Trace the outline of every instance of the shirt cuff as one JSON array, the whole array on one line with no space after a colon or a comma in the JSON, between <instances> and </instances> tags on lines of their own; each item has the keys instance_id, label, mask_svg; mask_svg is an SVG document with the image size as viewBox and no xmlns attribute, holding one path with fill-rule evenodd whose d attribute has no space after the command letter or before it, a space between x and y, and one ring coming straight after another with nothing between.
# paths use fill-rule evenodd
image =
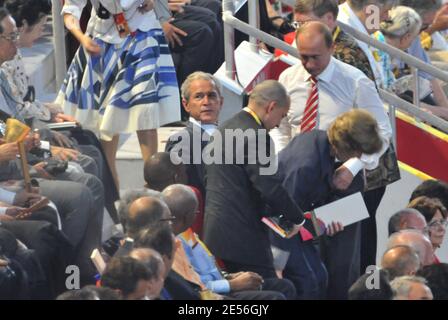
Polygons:
<instances>
[{"instance_id":1,"label":"shirt cuff","mask_svg":"<svg viewBox=\"0 0 448 320\"><path fill-rule=\"evenodd\" d=\"M0 215L5 215L6 214L6 210L9 208L6 207L0 207Z\"/></svg>"},{"instance_id":2,"label":"shirt cuff","mask_svg":"<svg viewBox=\"0 0 448 320\"><path fill-rule=\"evenodd\" d=\"M51 151L50 145L49 141L40 141L40 148L48 151Z\"/></svg>"},{"instance_id":3,"label":"shirt cuff","mask_svg":"<svg viewBox=\"0 0 448 320\"><path fill-rule=\"evenodd\" d=\"M354 157L346 161L343 165L345 167L352 173L353 177L355 177L359 171L361 171L364 167L364 163L358 158Z\"/></svg>"},{"instance_id":4,"label":"shirt cuff","mask_svg":"<svg viewBox=\"0 0 448 320\"><path fill-rule=\"evenodd\" d=\"M5 189L1 188L0 191L0 201L7 203L12 205L14 201L16 194L15 192L9 191Z\"/></svg>"},{"instance_id":5,"label":"shirt cuff","mask_svg":"<svg viewBox=\"0 0 448 320\"><path fill-rule=\"evenodd\" d=\"M206 285L206 287L210 290L215 293L221 294L225 294L230 292L230 284L228 280L217 280L215 281L209 281Z\"/></svg>"}]
</instances>

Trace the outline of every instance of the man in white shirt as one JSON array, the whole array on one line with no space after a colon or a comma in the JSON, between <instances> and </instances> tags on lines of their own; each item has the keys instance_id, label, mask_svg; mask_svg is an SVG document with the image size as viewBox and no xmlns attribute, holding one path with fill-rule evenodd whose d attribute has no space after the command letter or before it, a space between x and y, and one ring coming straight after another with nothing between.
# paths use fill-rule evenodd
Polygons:
<instances>
[{"instance_id":1,"label":"man in white shirt","mask_svg":"<svg viewBox=\"0 0 448 320\"><path fill-rule=\"evenodd\" d=\"M317 129L326 130L337 116L353 108L363 108L370 112L377 120L384 146L380 152L369 156L363 155L359 158L353 158L346 162L339 170L334 182L339 189L344 189L351 183L351 179L362 169L370 170L377 167L379 158L387 150L392 133L389 120L373 82L366 77L361 71L332 57L333 49L331 33L325 25L319 22L309 22L303 27L302 32L298 33L298 49L303 61L287 69L280 76L278 81L284 85L291 97L291 107L287 116L282 121L279 128L271 130L270 134L274 141L277 153L282 150L295 134L300 133L300 125L302 121L303 115L310 92L311 84L309 80L312 75L317 79L318 96ZM324 29L328 32L326 40L324 34L319 31Z\"/></svg>"},{"instance_id":2,"label":"man in white shirt","mask_svg":"<svg viewBox=\"0 0 448 320\"><path fill-rule=\"evenodd\" d=\"M378 165L379 159L389 146L392 132L388 117L379 96L374 83L359 70L332 57L333 53L333 41L331 32L325 24L313 20L298 29L296 37L298 50L301 56L301 62L287 69L280 75L279 82L284 85L291 97L291 107L287 115L280 124L279 128L272 130L270 134L274 141L277 153L296 135L309 129L310 117L315 117L312 129L327 130L334 119L339 115L354 108L362 108L370 112L378 122L379 133L383 143L380 152L370 155L363 154L358 158L352 158L347 161L336 170L333 182L336 188L344 191L350 185L354 177L363 169L375 169ZM331 257L326 260L337 259L339 265L345 264L347 269L359 267L360 247L360 224L355 224L348 227L335 238L331 239L332 245L336 245L336 241L347 248L345 257ZM330 279L343 280L343 276L339 274L332 274L332 270L328 270ZM307 111L310 106L315 108L314 113L308 115Z\"/></svg>"},{"instance_id":3,"label":"man in white shirt","mask_svg":"<svg viewBox=\"0 0 448 320\"><path fill-rule=\"evenodd\" d=\"M367 35L369 35L377 31L381 22L388 19L388 11L400 2L396 0L348 0L339 6L338 22L339 21L346 24ZM377 85L381 87L382 81L382 72L381 67L377 64L369 45L361 41L357 40L359 45L367 56L372 67Z\"/></svg>"}]
</instances>

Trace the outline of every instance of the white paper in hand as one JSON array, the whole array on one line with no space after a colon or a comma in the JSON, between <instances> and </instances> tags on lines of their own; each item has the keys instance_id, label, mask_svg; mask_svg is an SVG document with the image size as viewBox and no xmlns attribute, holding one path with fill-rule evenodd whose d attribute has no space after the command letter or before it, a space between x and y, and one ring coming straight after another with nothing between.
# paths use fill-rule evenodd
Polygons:
<instances>
[{"instance_id":1,"label":"white paper in hand","mask_svg":"<svg viewBox=\"0 0 448 320\"><path fill-rule=\"evenodd\" d=\"M338 222L342 223L344 227L365 219L369 217L367 209L361 194L360 192L351 195L343 198L318 208L314 210L316 217L322 221L326 226L333 222Z\"/></svg>"}]
</instances>

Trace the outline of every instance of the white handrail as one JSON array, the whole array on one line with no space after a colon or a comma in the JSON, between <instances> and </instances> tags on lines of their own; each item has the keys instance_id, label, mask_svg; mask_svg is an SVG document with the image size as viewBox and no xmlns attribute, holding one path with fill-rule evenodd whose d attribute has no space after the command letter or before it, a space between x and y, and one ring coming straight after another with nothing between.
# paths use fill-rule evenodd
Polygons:
<instances>
[{"instance_id":1,"label":"white handrail","mask_svg":"<svg viewBox=\"0 0 448 320\"><path fill-rule=\"evenodd\" d=\"M236 29L258 39L259 40L271 46L279 49L297 58L301 58L297 50L297 49L278 39L262 31L253 28L248 24L234 17L230 11L223 11L223 20L225 24L231 26L232 29ZM393 94L390 93L384 90L380 90L380 95L383 100L404 111L411 115L420 119L448 133L448 122L415 106ZM225 64L229 63L227 60Z\"/></svg>"},{"instance_id":2,"label":"white handrail","mask_svg":"<svg viewBox=\"0 0 448 320\"><path fill-rule=\"evenodd\" d=\"M62 84L65 77L67 71L66 62L65 32L63 20L61 13L62 9L62 0L52 0L52 13L53 35L54 52L55 62L55 72L56 90L59 90Z\"/></svg>"}]
</instances>

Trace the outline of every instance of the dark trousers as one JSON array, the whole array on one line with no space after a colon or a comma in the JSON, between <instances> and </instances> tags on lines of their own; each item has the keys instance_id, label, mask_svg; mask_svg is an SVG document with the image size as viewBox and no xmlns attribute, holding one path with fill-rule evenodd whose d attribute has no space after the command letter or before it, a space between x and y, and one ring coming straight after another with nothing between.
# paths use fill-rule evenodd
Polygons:
<instances>
[{"instance_id":1,"label":"dark trousers","mask_svg":"<svg viewBox=\"0 0 448 320\"><path fill-rule=\"evenodd\" d=\"M343 232L341 232L332 237L328 237L321 239L321 255L328 272L328 278L327 299L333 299L344 300L348 298L348 291L351 286L359 277L360 273L361 227L361 223L359 222L346 227Z\"/></svg>"},{"instance_id":2,"label":"dark trousers","mask_svg":"<svg viewBox=\"0 0 448 320\"><path fill-rule=\"evenodd\" d=\"M385 193L386 187L383 187L365 192L363 195L364 200L369 214L369 218L362 221L361 224L361 260L360 269L361 275L365 273L367 267L371 265L376 265L377 243L377 233L376 212Z\"/></svg>"},{"instance_id":3,"label":"dark trousers","mask_svg":"<svg viewBox=\"0 0 448 320\"><path fill-rule=\"evenodd\" d=\"M224 54L223 39L223 30L222 25L218 20L216 14L206 8L197 6L186 6L184 12L175 14L172 24L186 32L188 36L182 37L183 46L176 45L175 47L169 47L174 54L174 57L179 85L185 80L188 75L196 71L202 71L212 73L216 72L223 61Z\"/></svg>"},{"instance_id":4,"label":"dark trousers","mask_svg":"<svg viewBox=\"0 0 448 320\"><path fill-rule=\"evenodd\" d=\"M248 271L254 272L258 274L264 278L264 279L273 278L277 278L274 267L272 266L265 266L251 265L243 264L226 260L223 260L224 265L227 272L232 273Z\"/></svg>"},{"instance_id":5,"label":"dark trousers","mask_svg":"<svg viewBox=\"0 0 448 320\"><path fill-rule=\"evenodd\" d=\"M296 296L296 292L293 284L289 280L283 279L273 278L265 279L261 290L253 290L234 292L229 293L229 297L239 300L293 300Z\"/></svg>"}]
</instances>

